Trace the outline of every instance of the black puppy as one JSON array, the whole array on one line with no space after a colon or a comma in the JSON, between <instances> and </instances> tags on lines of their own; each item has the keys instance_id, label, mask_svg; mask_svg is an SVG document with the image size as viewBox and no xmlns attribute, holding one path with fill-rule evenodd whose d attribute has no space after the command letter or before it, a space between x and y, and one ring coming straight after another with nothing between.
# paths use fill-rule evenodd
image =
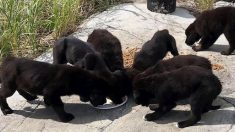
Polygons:
<instances>
[{"instance_id":1,"label":"black puppy","mask_svg":"<svg viewBox=\"0 0 235 132\"><path fill-rule=\"evenodd\" d=\"M167 52L169 51L175 56L179 55L174 37L169 34L168 30L162 30L155 33L151 40L148 41L143 45L141 50L135 55L134 59L133 68L138 70L143 71L148 68L152 66L157 62L165 57Z\"/></svg>"},{"instance_id":2,"label":"black puppy","mask_svg":"<svg viewBox=\"0 0 235 132\"><path fill-rule=\"evenodd\" d=\"M185 43L188 45L192 45L196 42L200 40L199 44L198 46L194 46L191 48L195 51L199 51L207 49L214 44L214 43L219 37L223 32L225 36L229 43L229 49L225 51L222 51L221 54L225 55L229 55L234 51L235 45L235 8L233 7L220 7L215 9L211 10L204 11L193 23L189 25L185 32L185 33L187 37Z\"/></svg>"},{"instance_id":3,"label":"black puppy","mask_svg":"<svg viewBox=\"0 0 235 132\"><path fill-rule=\"evenodd\" d=\"M104 80L98 76L78 67L76 67L65 65L54 65L42 62L32 61L32 60L16 58L12 57L7 57L3 62L1 66L1 78L2 86L0 90L0 106L2 111L4 115L13 113L13 111L8 105L6 101L7 98L13 95L16 90L27 100L32 100L36 98L36 95L41 95L44 97L44 101L46 105L51 105L59 117L62 122L67 122L73 119L74 117L73 115L64 111L64 105L60 97L61 96L76 94L84 97L89 98L90 102L95 106L104 104L106 101L106 97L112 89L108 83Z\"/></svg>"},{"instance_id":4,"label":"black puppy","mask_svg":"<svg viewBox=\"0 0 235 132\"><path fill-rule=\"evenodd\" d=\"M109 69L113 72L116 70L123 70L124 68L123 61L121 44L118 38L110 33L108 30L104 29L95 29L88 37L87 42L91 43L96 51L98 51L102 56L105 62Z\"/></svg>"},{"instance_id":5,"label":"black puppy","mask_svg":"<svg viewBox=\"0 0 235 132\"><path fill-rule=\"evenodd\" d=\"M96 53L92 47L92 45L77 38L73 37L63 37L55 42L53 49L53 64L65 64L69 62L69 63L94 72L104 79L108 79L110 83L113 82L114 76L109 70L101 56L97 51ZM90 99L80 96L81 101L86 102Z\"/></svg>"},{"instance_id":6,"label":"black puppy","mask_svg":"<svg viewBox=\"0 0 235 132\"><path fill-rule=\"evenodd\" d=\"M107 81L112 88L112 91L111 91L109 96L112 101L116 104L122 103L122 97L123 97L130 94L132 91L132 83L126 71L127 70L116 70L113 72L112 72L107 68L105 63L102 61L101 61L100 57L95 54L90 54L90 53L86 55L85 60L86 63L89 70L90 71L98 75L102 78Z\"/></svg>"},{"instance_id":7,"label":"black puppy","mask_svg":"<svg viewBox=\"0 0 235 132\"><path fill-rule=\"evenodd\" d=\"M191 116L186 120L178 123L178 127L182 128L187 127L193 125L198 122L201 118L201 114L209 111L210 110L214 110L220 108L220 106L212 106L213 100L220 94L222 87L220 81L211 71L201 67L195 66L187 66L170 72L166 72L159 74L154 74L146 77L142 77L136 76L133 83L134 87L134 94L135 102L144 106L148 106L150 104L158 104L160 107L153 109L155 112L146 115L145 119L149 121L156 120L176 106L176 101L183 99L189 98L190 102L189 103L191 107Z\"/></svg>"},{"instance_id":8,"label":"black puppy","mask_svg":"<svg viewBox=\"0 0 235 132\"><path fill-rule=\"evenodd\" d=\"M85 56L89 53L95 54L95 52L91 45L90 44L79 39L74 37L63 37L55 42L53 49L53 63L56 64L65 64L69 62L69 63L74 65L74 64L83 68L85 68L84 60L83 60Z\"/></svg>"},{"instance_id":9,"label":"black puppy","mask_svg":"<svg viewBox=\"0 0 235 132\"><path fill-rule=\"evenodd\" d=\"M169 72L173 70L175 70L183 67L186 66L192 65L197 66L210 70L212 70L212 66L210 61L206 58L194 55L178 55L180 56L176 56L170 59L165 60L161 60L158 62L153 66L147 69L143 72L138 75L143 77L151 75L152 74L158 73Z\"/></svg>"}]
</instances>

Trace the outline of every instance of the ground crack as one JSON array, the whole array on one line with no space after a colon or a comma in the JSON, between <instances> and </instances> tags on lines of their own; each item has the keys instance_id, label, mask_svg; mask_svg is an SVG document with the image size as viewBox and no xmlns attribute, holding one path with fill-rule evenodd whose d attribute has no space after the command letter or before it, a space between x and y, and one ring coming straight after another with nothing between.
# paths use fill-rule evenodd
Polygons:
<instances>
[{"instance_id":1,"label":"ground crack","mask_svg":"<svg viewBox=\"0 0 235 132\"><path fill-rule=\"evenodd\" d=\"M231 102L223 97L221 97L221 99L230 104L234 107L235 107L235 105ZM235 122L232 122L234 123L230 125L230 128L225 132L230 132L233 128Z\"/></svg>"},{"instance_id":2,"label":"ground crack","mask_svg":"<svg viewBox=\"0 0 235 132\"><path fill-rule=\"evenodd\" d=\"M234 124L232 124L229 129L230 130L225 131L227 132L230 132L233 128Z\"/></svg>"},{"instance_id":3,"label":"ground crack","mask_svg":"<svg viewBox=\"0 0 235 132\"><path fill-rule=\"evenodd\" d=\"M234 107L235 107L235 104L234 104L227 99L223 97L221 97L221 99L230 104Z\"/></svg>"},{"instance_id":4,"label":"ground crack","mask_svg":"<svg viewBox=\"0 0 235 132\"><path fill-rule=\"evenodd\" d=\"M43 132L45 128L46 124L44 122L43 125L40 131Z\"/></svg>"},{"instance_id":5,"label":"ground crack","mask_svg":"<svg viewBox=\"0 0 235 132\"><path fill-rule=\"evenodd\" d=\"M117 119L114 120L108 124L108 125L101 128L100 127L101 131L102 132L111 125L112 125L112 123Z\"/></svg>"},{"instance_id":6,"label":"ground crack","mask_svg":"<svg viewBox=\"0 0 235 132\"><path fill-rule=\"evenodd\" d=\"M28 117L30 117L39 106L41 103L40 99L38 104L37 102L37 104L33 109L31 113L30 111L30 114L23 119L20 123L17 128L19 128L24 122Z\"/></svg>"}]
</instances>

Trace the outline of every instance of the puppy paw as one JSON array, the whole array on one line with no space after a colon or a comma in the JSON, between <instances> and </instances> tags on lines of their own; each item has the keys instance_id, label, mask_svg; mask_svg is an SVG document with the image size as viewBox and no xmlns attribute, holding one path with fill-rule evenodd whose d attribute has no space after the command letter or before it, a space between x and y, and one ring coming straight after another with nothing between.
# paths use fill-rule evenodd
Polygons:
<instances>
[{"instance_id":1,"label":"puppy paw","mask_svg":"<svg viewBox=\"0 0 235 132\"><path fill-rule=\"evenodd\" d=\"M13 112L13 110L9 108L5 109L2 109L2 113L5 115L14 113Z\"/></svg>"},{"instance_id":2,"label":"puppy paw","mask_svg":"<svg viewBox=\"0 0 235 132\"><path fill-rule=\"evenodd\" d=\"M191 123L184 121L179 122L177 124L178 128L183 128L191 126Z\"/></svg>"},{"instance_id":3,"label":"puppy paw","mask_svg":"<svg viewBox=\"0 0 235 132\"><path fill-rule=\"evenodd\" d=\"M224 55L228 55L230 54L226 51L222 51L221 54Z\"/></svg>"},{"instance_id":4,"label":"puppy paw","mask_svg":"<svg viewBox=\"0 0 235 132\"><path fill-rule=\"evenodd\" d=\"M159 108L159 104L150 104L149 107L150 110L154 111L158 109Z\"/></svg>"},{"instance_id":5,"label":"puppy paw","mask_svg":"<svg viewBox=\"0 0 235 132\"><path fill-rule=\"evenodd\" d=\"M147 121L151 121L156 120L156 118L152 113L150 114L145 115L144 120Z\"/></svg>"},{"instance_id":6,"label":"puppy paw","mask_svg":"<svg viewBox=\"0 0 235 132\"><path fill-rule=\"evenodd\" d=\"M68 113L64 114L66 115L62 115L64 116L60 118L61 121L66 123L67 122L68 122L74 119L75 118L72 114Z\"/></svg>"},{"instance_id":7,"label":"puppy paw","mask_svg":"<svg viewBox=\"0 0 235 132\"><path fill-rule=\"evenodd\" d=\"M196 45L192 46L192 49L197 52L198 51L202 50L201 49L201 46L194 46Z\"/></svg>"}]
</instances>

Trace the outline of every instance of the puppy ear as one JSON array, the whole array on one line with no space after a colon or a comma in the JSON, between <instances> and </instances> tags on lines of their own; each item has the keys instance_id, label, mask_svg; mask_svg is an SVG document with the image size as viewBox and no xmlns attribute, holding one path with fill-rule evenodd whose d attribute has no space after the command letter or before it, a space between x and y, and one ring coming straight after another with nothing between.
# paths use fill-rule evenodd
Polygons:
<instances>
[{"instance_id":1,"label":"puppy ear","mask_svg":"<svg viewBox=\"0 0 235 132\"><path fill-rule=\"evenodd\" d=\"M68 41L66 37L65 37L63 38L62 38L58 40L54 43L53 50L53 64L63 64L67 63L65 52L67 47L67 41Z\"/></svg>"}]
</instances>

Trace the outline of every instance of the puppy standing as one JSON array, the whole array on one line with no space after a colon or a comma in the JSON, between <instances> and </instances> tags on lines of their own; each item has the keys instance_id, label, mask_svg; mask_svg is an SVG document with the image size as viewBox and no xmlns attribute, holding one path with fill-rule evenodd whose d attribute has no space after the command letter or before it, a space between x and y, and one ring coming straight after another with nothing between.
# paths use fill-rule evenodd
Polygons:
<instances>
[{"instance_id":1,"label":"puppy standing","mask_svg":"<svg viewBox=\"0 0 235 132\"><path fill-rule=\"evenodd\" d=\"M123 71L115 71L111 72L104 61L103 58L100 53L96 52L92 47L94 46L92 44L82 41L79 39L73 37L69 37L67 38L62 38L57 41L54 46L53 51L53 56L54 64L64 64L68 62L77 66L79 66L88 70L92 72L107 81L113 89L112 94L111 100L116 104L118 104L122 102L122 97L129 93L130 93L130 89L129 85L132 86L129 83L126 73ZM90 99L80 96L81 101L86 102Z\"/></svg>"},{"instance_id":2,"label":"puppy standing","mask_svg":"<svg viewBox=\"0 0 235 132\"><path fill-rule=\"evenodd\" d=\"M51 105L54 110L59 117L62 122L67 122L73 119L74 117L72 114L65 112L63 103L60 97L62 96L76 94L88 98L93 105L95 106L104 104L106 101L106 97L112 89L108 84L108 83L101 78L83 69L76 67L65 65L56 65L24 59L20 59L12 57L7 57L3 62L1 66L1 78L2 86L0 90L0 106L2 111L4 115L13 113L13 111L8 105L6 99L14 94L16 90L27 100L32 100L36 98L36 95L41 95L44 97L44 101L46 105Z\"/></svg>"},{"instance_id":3,"label":"puppy standing","mask_svg":"<svg viewBox=\"0 0 235 132\"><path fill-rule=\"evenodd\" d=\"M122 51L121 44L118 38L113 35L108 31L105 29L95 29L88 37L87 42L91 43L96 51L98 51L102 56L105 62L108 67L112 72L116 70L122 70L124 69Z\"/></svg>"},{"instance_id":4,"label":"puppy standing","mask_svg":"<svg viewBox=\"0 0 235 132\"><path fill-rule=\"evenodd\" d=\"M134 59L133 68L138 70L143 71L148 68L152 66L157 62L165 57L167 52L169 51L175 56L179 55L174 37L169 34L168 30L162 30L155 33L151 40L148 41L143 45L141 50L135 55Z\"/></svg>"},{"instance_id":5,"label":"puppy standing","mask_svg":"<svg viewBox=\"0 0 235 132\"><path fill-rule=\"evenodd\" d=\"M142 77L137 75L133 82L134 88L134 94L135 102L144 106L148 106L150 104L159 104L159 107L155 109L151 109L155 111L155 112L146 115L145 119L149 121L156 120L176 106L176 101L183 99L189 98L190 102L189 103L191 107L191 116L186 120L178 123L178 127L182 128L187 127L193 125L198 122L201 118L202 113L208 112L210 110L214 110L220 108L219 106L212 106L213 100L220 94L222 87L220 81L211 71L201 67L195 66L187 66L170 72L166 72L159 74L154 74L146 77Z\"/></svg>"},{"instance_id":6,"label":"puppy standing","mask_svg":"<svg viewBox=\"0 0 235 132\"><path fill-rule=\"evenodd\" d=\"M143 77L158 73L169 72L173 70L175 70L181 68L185 66L191 66L189 65L197 66L210 70L212 70L212 66L210 61L206 58L194 55L178 55L180 56L176 56L170 59L165 60L161 60L157 62L154 66L150 67L143 72L138 75Z\"/></svg>"},{"instance_id":7,"label":"puppy standing","mask_svg":"<svg viewBox=\"0 0 235 132\"><path fill-rule=\"evenodd\" d=\"M87 54L95 54L98 56L99 56L94 50L90 44L79 39L74 37L63 37L56 41L53 48L53 63L56 64L64 64L68 63L88 69L90 64L86 64L86 61L84 60ZM102 63L102 59L100 59L101 64ZM90 61L88 60L88 62L92 62ZM89 58L88 56L87 60Z\"/></svg>"},{"instance_id":8,"label":"puppy standing","mask_svg":"<svg viewBox=\"0 0 235 132\"><path fill-rule=\"evenodd\" d=\"M199 44L198 46L194 46L191 48L195 51L199 51L207 49L214 44L214 43L219 37L223 32L225 36L229 43L229 49L220 53L223 55L229 55L234 51L235 45L235 8L233 7L220 7L215 9L211 10L204 11L193 23L189 25L185 32L186 36L187 37L185 42L186 44L191 46L192 45L196 42L200 40Z\"/></svg>"},{"instance_id":9,"label":"puppy standing","mask_svg":"<svg viewBox=\"0 0 235 132\"><path fill-rule=\"evenodd\" d=\"M114 94L127 95L132 91L131 86L131 81L128 76L123 64L123 55L122 50L121 43L117 37L111 34L108 30L104 29L95 29L88 37L87 42L89 42L97 52L99 52L104 60L108 68L111 72L116 73L116 77L117 83L116 83L112 85L116 85L117 89L115 89L119 91Z\"/></svg>"},{"instance_id":10,"label":"puppy standing","mask_svg":"<svg viewBox=\"0 0 235 132\"><path fill-rule=\"evenodd\" d=\"M69 63L73 65L75 65L88 70L94 71L100 75L105 79L112 79L112 76L107 67L98 53L96 53L90 44L79 39L74 37L63 37L56 41L53 48L53 64L64 64ZM90 101L89 100L89 98L87 98L80 96L80 100L84 102Z\"/></svg>"}]
</instances>

